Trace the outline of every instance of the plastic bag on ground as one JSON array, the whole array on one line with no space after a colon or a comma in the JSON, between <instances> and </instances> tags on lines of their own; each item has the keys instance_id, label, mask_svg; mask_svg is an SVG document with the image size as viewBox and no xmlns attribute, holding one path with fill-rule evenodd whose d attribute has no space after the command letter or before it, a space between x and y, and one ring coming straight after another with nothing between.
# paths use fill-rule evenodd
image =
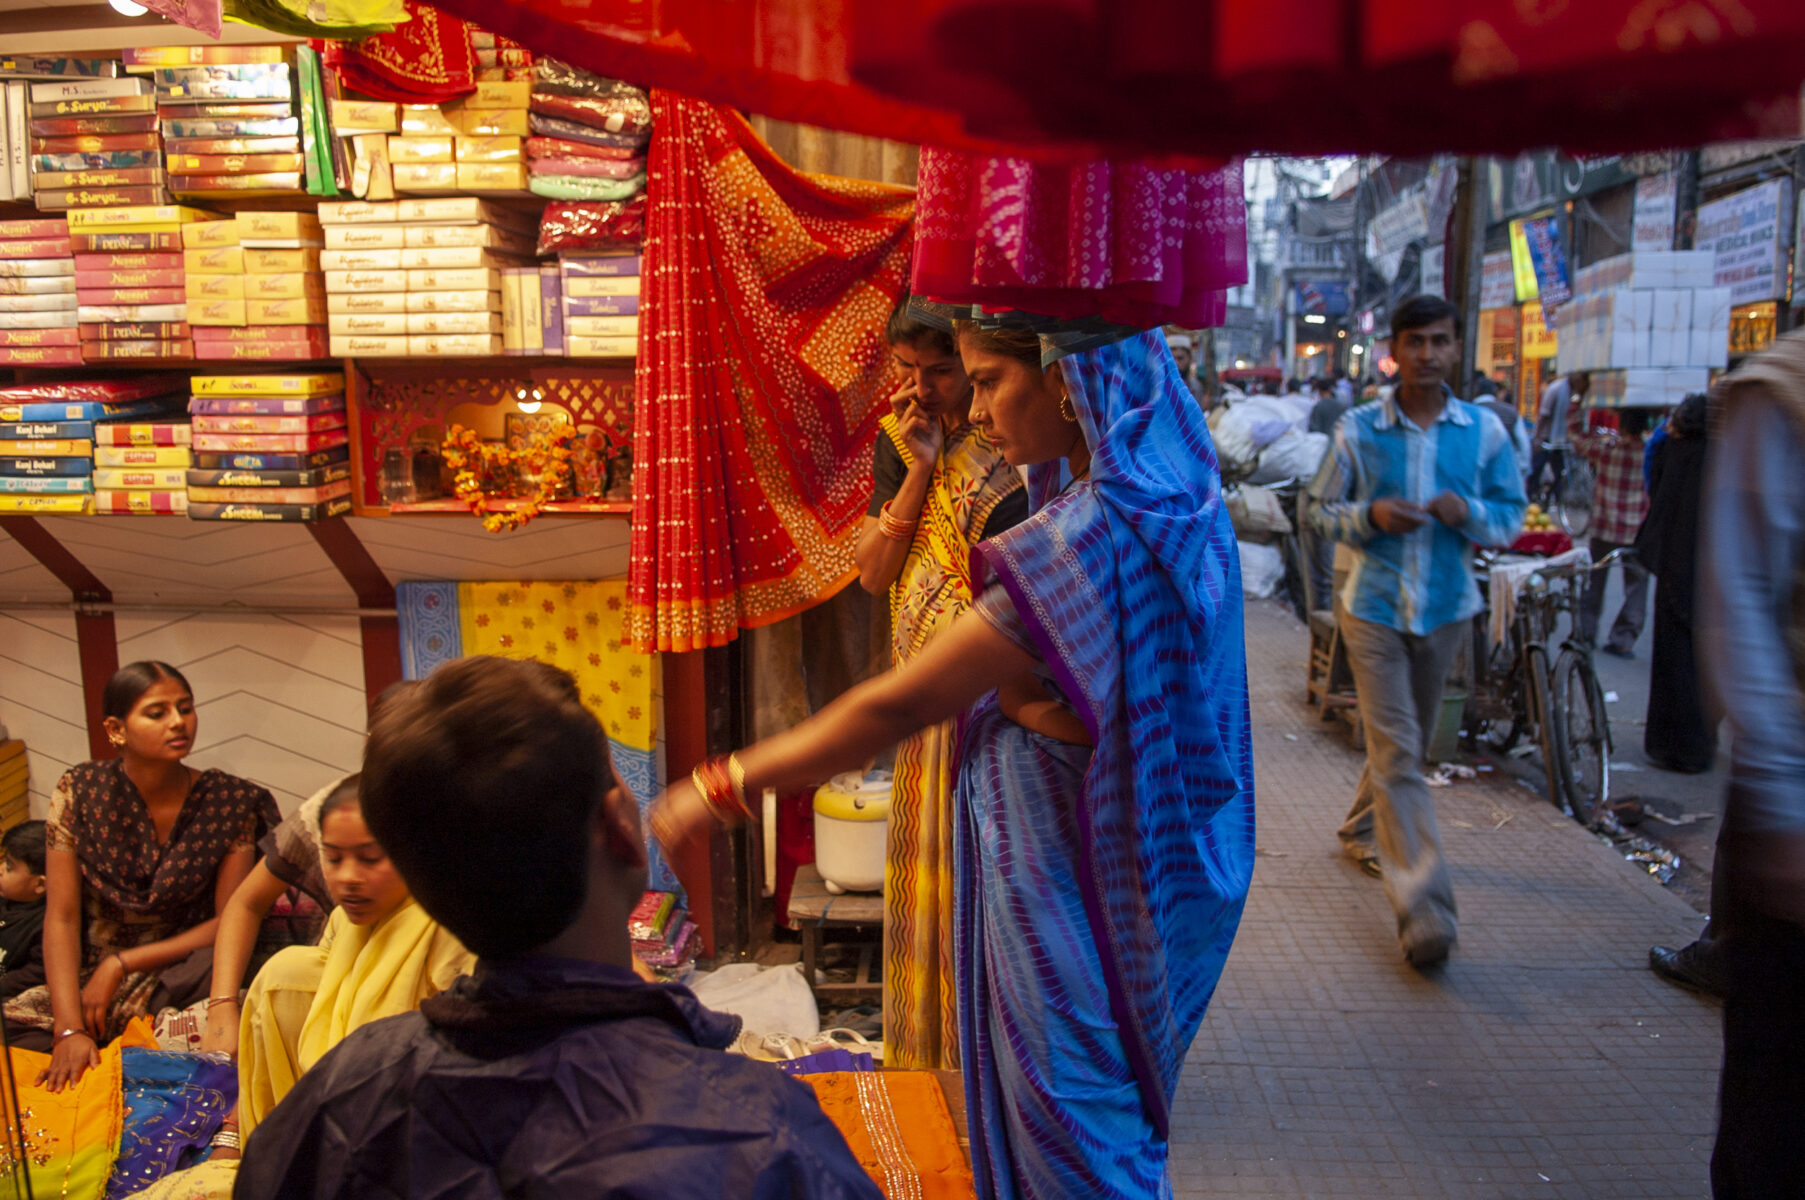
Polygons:
<instances>
[{"instance_id":1,"label":"plastic bag on ground","mask_svg":"<svg viewBox=\"0 0 1805 1200\"><path fill-rule=\"evenodd\" d=\"M754 963L734 963L695 977L690 986L697 998L709 1009L741 1016L745 1029L762 1034L780 1033L809 1038L820 1032L819 1014L812 991L798 963L764 968Z\"/></svg>"},{"instance_id":2,"label":"plastic bag on ground","mask_svg":"<svg viewBox=\"0 0 1805 1200\"><path fill-rule=\"evenodd\" d=\"M1244 596L1248 598L1266 598L1273 595L1284 575L1283 556L1277 547L1241 541L1238 544Z\"/></svg>"}]
</instances>

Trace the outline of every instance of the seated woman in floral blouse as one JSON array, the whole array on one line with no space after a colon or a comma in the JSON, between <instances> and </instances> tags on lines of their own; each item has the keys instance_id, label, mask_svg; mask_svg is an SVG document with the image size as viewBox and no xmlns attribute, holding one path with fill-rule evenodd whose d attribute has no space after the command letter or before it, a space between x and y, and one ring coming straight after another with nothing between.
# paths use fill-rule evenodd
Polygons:
<instances>
[{"instance_id":1,"label":"seated woman in floral blouse","mask_svg":"<svg viewBox=\"0 0 1805 1200\"><path fill-rule=\"evenodd\" d=\"M47 826L47 909L43 939L47 986L26 991L4 1006L9 1032L48 1031L53 1058L38 1082L57 1092L98 1063L98 1046L118 1035L130 1020L167 1004L182 1006L205 996L217 913L252 869L257 841L281 820L274 798L265 788L215 769L199 771L184 764L198 730L192 690L179 671L164 662L132 662L114 675L102 693L106 731L120 758L79 764L64 774L51 798Z\"/></svg>"}]
</instances>

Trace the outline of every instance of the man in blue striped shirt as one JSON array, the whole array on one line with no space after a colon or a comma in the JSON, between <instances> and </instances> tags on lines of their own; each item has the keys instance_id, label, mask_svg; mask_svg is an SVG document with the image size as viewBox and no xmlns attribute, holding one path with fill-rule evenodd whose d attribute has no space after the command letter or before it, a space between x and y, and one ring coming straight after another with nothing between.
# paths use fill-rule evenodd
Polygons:
<instances>
[{"instance_id":1,"label":"man in blue striped shirt","mask_svg":"<svg viewBox=\"0 0 1805 1200\"><path fill-rule=\"evenodd\" d=\"M1310 489L1310 521L1319 535L1351 546L1355 561L1338 598L1338 622L1356 685L1368 757L1355 801L1340 832L1344 850L1370 873L1381 876L1397 917L1401 949L1418 968L1443 962L1457 934L1457 912L1422 762L1439 715L1444 682L1460 643L1481 605L1473 570L1474 548L1508 544L1520 529L1527 502L1509 437L1494 413L1455 398L1446 383L1460 367L1459 313L1441 297L1418 295L1401 304L1392 318L1392 352L1401 372L1392 397L1352 409L1336 425L1333 446Z\"/></svg>"}]
</instances>

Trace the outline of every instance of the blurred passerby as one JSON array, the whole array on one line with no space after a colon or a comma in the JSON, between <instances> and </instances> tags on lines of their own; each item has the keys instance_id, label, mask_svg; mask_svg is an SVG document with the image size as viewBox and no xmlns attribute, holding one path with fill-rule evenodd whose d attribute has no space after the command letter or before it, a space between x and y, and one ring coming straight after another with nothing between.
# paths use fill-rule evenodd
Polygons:
<instances>
[{"instance_id":1,"label":"blurred passerby","mask_svg":"<svg viewBox=\"0 0 1805 1200\"><path fill-rule=\"evenodd\" d=\"M1519 474L1527 476L1530 468L1531 451L1527 426L1515 409L1498 395L1496 383L1484 374L1476 374L1470 401L1488 409L1499 419L1511 441L1514 457Z\"/></svg>"},{"instance_id":2,"label":"blurred passerby","mask_svg":"<svg viewBox=\"0 0 1805 1200\"><path fill-rule=\"evenodd\" d=\"M1707 445L1706 397L1700 394L1688 397L1675 414L1651 462L1649 511L1635 542L1638 559L1656 577L1650 690L1644 739L1645 754L1652 765L1672 772L1699 773L1710 769L1716 749L1715 722L1708 717L1701 690L1693 634L1699 511L1702 499Z\"/></svg>"},{"instance_id":3,"label":"blurred passerby","mask_svg":"<svg viewBox=\"0 0 1805 1200\"><path fill-rule=\"evenodd\" d=\"M1700 662L1731 726L1731 775L1714 870L1712 929L1725 975L1724 1057L1720 1088L1720 1125L1711 1165L1716 1200L1796 1197L1805 1168L1805 1003L1805 470L1805 332L1795 330L1726 379L1715 396L1699 542Z\"/></svg>"},{"instance_id":4,"label":"blurred passerby","mask_svg":"<svg viewBox=\"0 0 1805 1200\"><path fill-rule=\"evenodd\" d=\"M1590 464L1595 476L1591 524L1590 551L1594 563L1616 550L1631 547L1647 513L1648 496L1643 477L1643 437L1648 423L1646 409L1621 409L1618 431L1589 429L1583 405L1572 405L1566 432L1574 452ZM1632 557L1622 562L1624 599L1601 651L1622 658L1631 658L1647 617L1648 570ZM1575 615L1575 632L1582 641L1595 645L1609 571L1589 572L1580 609Z\"/></svg>"},{"instance_id":5,"label":"blurred passerby","mask_svg":"<svg viewBox=\"0 0 1805 1200\"><path fill-rule=\"evenodd\" d=\"M1533 447L1529 483L1532 493L1539 485L1546 469L1552 469L1553 484L1557 492L1564 477L1570 411L1590 390L1590 376L1588 372L1581 371L1553 381L1544 389L1539 403L1537 421L1532 435Z\"/></svg>"},{"instance_id":6,"label":"blurred passerby","mask_svg":"<svg viewBox=\"0 0 1805 1200\"><path fill-rule=\"evenodd\" d=\"M1351 406L1351 402L1343 398L1335 387L1327 379L1318 379L1314 385L1316 398L1308 422L1308 432L1314 433L1331 434L1340 418Z\"/></svg>"}]
</instances>

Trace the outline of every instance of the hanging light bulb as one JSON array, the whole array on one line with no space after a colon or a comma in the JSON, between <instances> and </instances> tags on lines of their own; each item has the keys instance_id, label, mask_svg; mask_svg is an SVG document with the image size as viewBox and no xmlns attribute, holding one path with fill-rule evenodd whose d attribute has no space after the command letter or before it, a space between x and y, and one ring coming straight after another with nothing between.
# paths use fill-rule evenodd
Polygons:
<instances>
[{"instance_id":1,"label":"hanging light bulb","mask_svg":"<svg viewBox=\"0 0 1805 1200\"><path fill-rule=\"evenodd\" d=\"M108 0L109 4L116 12L128 17L135 17L143 15L149 11L147 7L132 0Z\"/></svg>"}]
</instances>

